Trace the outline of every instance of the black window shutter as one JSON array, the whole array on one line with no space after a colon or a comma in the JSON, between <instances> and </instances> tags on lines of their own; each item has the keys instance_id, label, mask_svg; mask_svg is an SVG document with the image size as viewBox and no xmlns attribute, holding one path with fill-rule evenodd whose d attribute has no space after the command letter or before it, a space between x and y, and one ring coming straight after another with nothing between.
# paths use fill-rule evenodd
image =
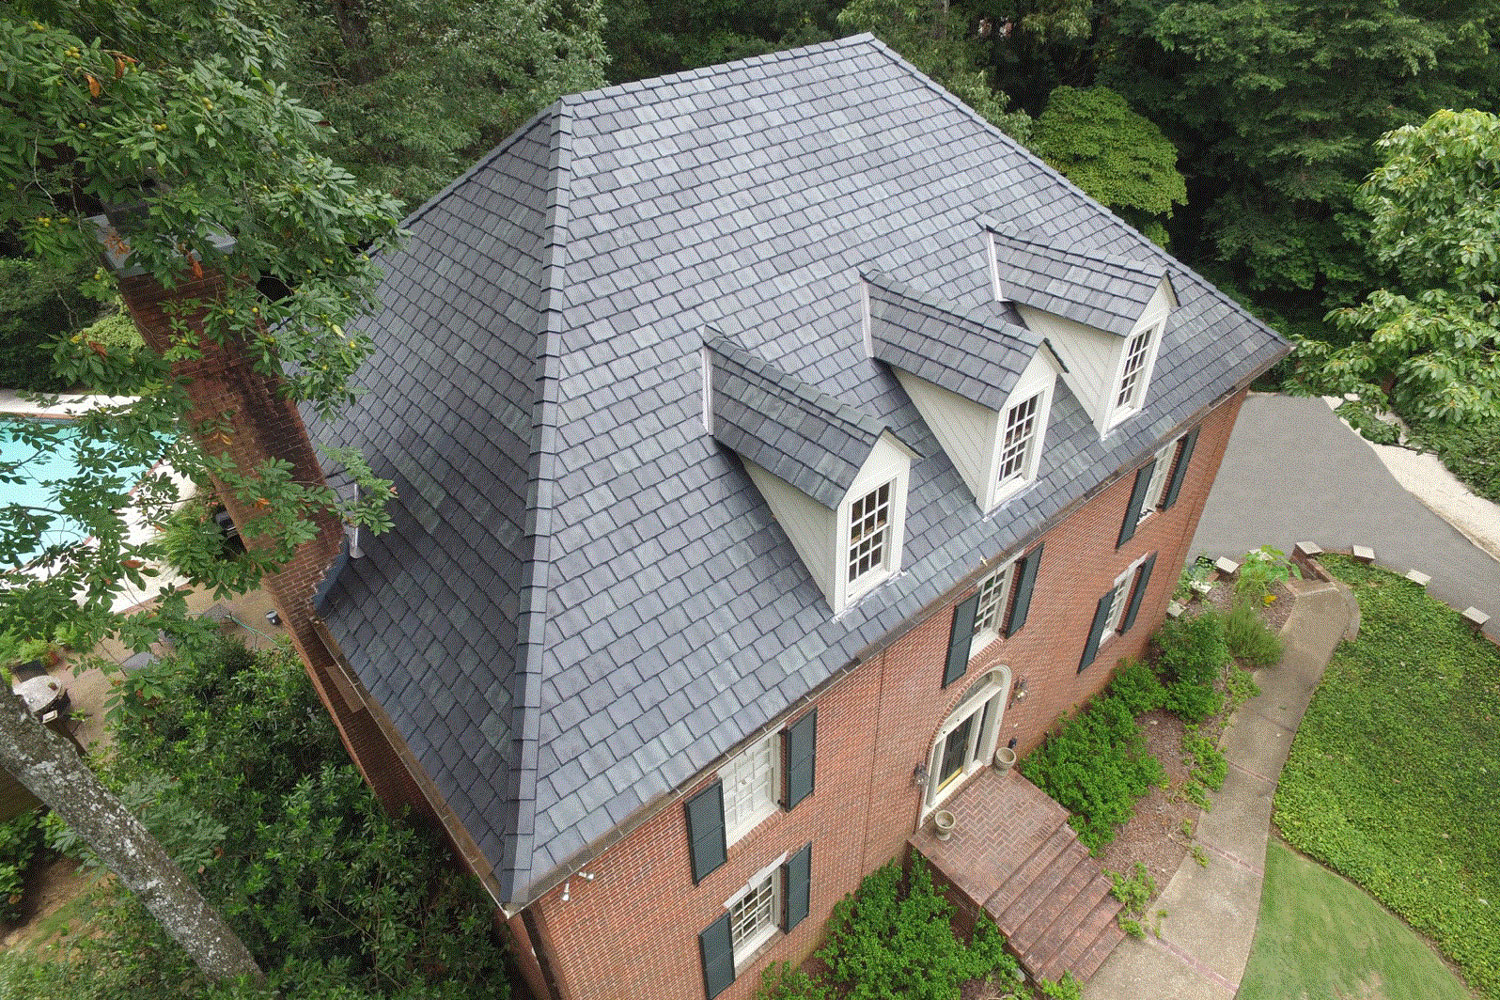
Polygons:
<instances>
[{"instance_id":1,"label":"black window shutter","mask_svg":"<svg viewBox=\"0 0 1500 1000\"><path fill-rule=\"evenodd\" d=\"M1009 619L1004 632L1007 637L1016 633L1025 624L1044 543L1025 556L1018 571Z\"/></svg>"},{"instance_id":2,"label":"black window shutter","mask_svg":"<svg viewBox=\"0 0 1500 1000\"><path fill-rule=\"evenodd\" d=\"M1083 652L1078 670L1080 672L1092 663L1097 653L1108 616L1114 592L1112 588L1099 600L1086 645Z\"/></svg>"},{"instance_id":3,"label":"black window shutter","mask_svg":"<svg viewBox=\"0 0 1500 1000\"><path fill-rule=\"evenodd\" d=\"M785 907L783 917L783 931L788 932L798 925L809 913L810 903L810 861L811 847L810 842L788 859L784 865Z\"/></svg>"},{"instance_id":4,"label":"black window shutter","mask_svg":"<svg viewBox=\"0 0 1500 1000\"><path fill-rule=\"evenodd\" d=\"M816 731L817 711L815 707L784 731L786 771L784 809L790 810L813 792L815 785L816 757Z\"/></svg>"},{"instance_id":5,"label":"black window shutter","mask_svg":"<svg viewBox=\"0 0 1500 1000\"><path fill-rule=\"evenodd\" d=\"M693 880L696 884L727 860L727 851L721 780L716 782L688 800L686 806Z\"/></svg>"},{"instance_id":6,"label":"black window shutter","mask_svg":"<svg viewBox=\"0 0 1500 1000\"><path fill-rule=\"evenodd\" d=\"M1195 428L1185 437L1181 451L1162 502L1162 509L1169 508L1174 505L1177 499L1192 457L1200 428Z\"/></svg>"},{"instance_id":7,"label":"black window shutter","mask_svg":"<svg viewBox=\"0 0 1500 1000\"><path fill-rule=\"evenodd\" d=\"M1117 543L1117 548L1133 537L1140 518L1145 495L1156 463L1153 459L1137 470L1129 505L1125 513Z\"/></svg>"},{"instance_id":8,"label":"black window shutter","mask_svg":"<svg viewBox=\"0 0 1500 1000\"><path fill-rule=\"evenodd\" d=\"M957 605L954 612L946 665L943 680L943 688L962 677L967 671L979 596L977 591L973 596Z\"/></svg>"},{"instance_id":9,"label":"black window shutter","mask_svg":"<svg viewBox=\"0 0 1500 1000\"><path fill-rule=\"evenodd\" d=\"M1156 557L1155 552L1140 566L1136 575L1134 589L1129 601L1120 629L1121 632L1127 632L1133 625L1150 579Z\"/></svg>"},{"instance_id":10,"label":"black window shutter","mask_svg":"<svg viewBox=\"0 0 1500 1000\"><path fill-rule=\"evenodd\" d=\"M699 940L706 997L711 1000L730 986L735 981L735 967L731 934L730 916L727 912L699 934Z\"/></svg>"}]
</instances>

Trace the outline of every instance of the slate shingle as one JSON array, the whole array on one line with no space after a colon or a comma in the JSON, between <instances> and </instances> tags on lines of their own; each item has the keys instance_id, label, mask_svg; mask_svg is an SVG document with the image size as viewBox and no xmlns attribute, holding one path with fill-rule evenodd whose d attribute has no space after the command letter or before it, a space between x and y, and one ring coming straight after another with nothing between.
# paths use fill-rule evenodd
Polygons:
<instances>
[{"instance_id":1,"label":"slate shingle","mask_svg":"<svg viewBox=\"0 0 1500 1000\"><path fill-rule=\"evenodd\" d=\"M397 481L391 533L361 540L365 557L348 561L327 594L329 630L490 863L507 903L527 902L571 856L755 731L979 564L1015 547L1081 493L1101 483L1286 348L1272 333L867 35L562 99L411 216L409 244L384 259L383 311L366 325L378 351L359 379L369 391L333 422L308 421L323 443L360 446L376 473ZM987 521L962 497L962 482L887 368L864 355L860 272L875 260L972 318L994 316L986 239L974 219L987 214L996 225L1069 250L1058 262L1105 262L1083 283L1167 273L1181 304L1165 336L1146 406L1103 441L1070 391L1058 384L1036 486ZM914 451L903 575L836 620L739 464L703 430L699 354L709 325L786 375L898 434ZM817 464L801 447L824 433L805 412L770 429L796 462ZM445 651L436 668L418 652ZM634 699L615 699L621 678ZM956 346L949 367L968 363Z\"/></svg>"}]
</instances>

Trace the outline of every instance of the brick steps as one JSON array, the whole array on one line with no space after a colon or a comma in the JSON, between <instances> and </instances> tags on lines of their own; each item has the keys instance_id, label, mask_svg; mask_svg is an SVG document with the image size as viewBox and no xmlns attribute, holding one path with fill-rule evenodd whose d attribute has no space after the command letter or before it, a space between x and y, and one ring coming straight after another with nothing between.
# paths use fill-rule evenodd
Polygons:
<instances>
[{"instance_id":1,"label":"brick steps","mask_svg":"<svg viewBox=\"0 0 1500 1000\"><path fill-rule=\"evenodd\" d=\"M1069 970L1082 981L1094 973L1124 936L1114 919L1122 907L1110 894L1111 883L1065 821L1060 821L1037 848L1012 872L984 904L1029 976L1056 980Z\"/></svg>"}]
</instances>

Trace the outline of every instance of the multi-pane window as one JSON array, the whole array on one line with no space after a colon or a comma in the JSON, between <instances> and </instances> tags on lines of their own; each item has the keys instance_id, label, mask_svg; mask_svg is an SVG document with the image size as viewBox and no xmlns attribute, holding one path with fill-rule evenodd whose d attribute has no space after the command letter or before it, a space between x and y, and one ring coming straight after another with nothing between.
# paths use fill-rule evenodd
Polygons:
<instances>
[{"instance_id":1,"label":"multi-pane window","mask_svg":"<svg viewBox=\"0 0 1500 1000\"><path fill-rule=\"evenodd\" d=\"M1116 581L1111 597L1111 601L1105 627L1106 635L1116 632L1119 628L1136 570L1133 566L1129 572Z\"/></svg>"},{"instance_id":2,"label":"multi-pane window","mask_svg":"<svg viewBox=\"0 0 1500 1000\"><path fill-rule=\"evenodd\" d=\"M1007 411L1002 439L998 479L1001 484L1026 476L1034 444L1042 395L1039 393L1013 406Z\"/></svg>"},{"instance_id":3,"label":"multi-pane window","mask_svg":"<svg viewBox=\"0 0 1500 1000\"><path fill-rule=\"evenodd\" d=\"M1152 338L1160 327L1152 326L1137 332L1131 336L1125 351L1125 359L1115 406L1120 409L1134 409L1139 407L1140 399L1144 386L1145 370Z\"/></svg>"},{"instance_id":4,"label":"multi-pane window","mask_svg":"<svg viewBox=\"0 0 1500 1000\"><path fill-rule=\"evenodd\" d=\"M778 743L775 734L771 734L736 757L722 772L725 819L725 840L732 844L776 810Z\"/></svg>"},{"instance_id":5,"label":"multi-pane window","mask_svg":"<svg viewBox=\"0 0 1500 1000\"><path fill-rule=\"evenodd\" d=\"M1156 455L1153 470L1138 513L1138 520L1144 520L1161 505L1170 473L1181 445L1181 440L1165 448Z\"/></svg>"},{"instance_id":6,"label":"multi-pane window","mask_svg":"<svg viewBox=\"0 0 1500 1000\"><path fill-rule=\"evenodd\" d=\"M970 656L974 655L1000 635L1009 601L1016 564L1012 563L1001 568L981 582L978 593L979 599L975 614L974 635Z\"/></svg>"},{"instance_id":7,"label":"multi-pane window","mask_svg":"<svg viewBox=\"0 0 1500 1000\"><path fill-rule=\"evenodd\" d=\"M744 895L729 906L731 939L736 965L746 962L775 933L780 906L779 867L771 871L758 881L752 884Z\"/></svg>"},{"instance_id":8,"label":"multi-pane window","mask_svg":"<svg viewBox=\"0 0 1500 1000\"><path fill-rule=\"evenodd\" d=\"M891 545L891 500L894 483L887 483L854 502L850 511L848 570L847 581L853 583L886 567Z\"/></svg>"}]
</instances>

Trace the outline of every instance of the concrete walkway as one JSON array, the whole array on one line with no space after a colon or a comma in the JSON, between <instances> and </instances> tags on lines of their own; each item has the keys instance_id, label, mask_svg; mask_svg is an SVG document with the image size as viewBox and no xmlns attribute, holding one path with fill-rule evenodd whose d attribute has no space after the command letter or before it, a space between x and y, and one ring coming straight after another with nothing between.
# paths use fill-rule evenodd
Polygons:
<instances>
[{"instance_id":1,"label":"concrete walkway","mask_svg":"<svg viewBox=\"0 0 1500 1000\"><path fill-rule=\"evenodd\" d=\"M1166 909L1159 936L1125 940L1083 989L1086 1000L1232 1000L1238 989L1256 931L1274 789L1300 721L1333 652L1355 617L1347 599L1334 584L1299 583L1299 596L1282 633L1287 648L1280 664L1254 672L1262 693L1235 712L1220 742L1230 766L1223 788L1213 798L1213 810L1201 813L1195 836L1210 861L1204 868L1189 854L1147 914Z\"/></svg>"},{"instance_id":2,"label":"concrete walkway","mask_svg":"<svg viewBox=\"0 0 1500 1000\"><path fill-rule=\"evenodd\" d=\"M1430 593L1457 609L1475 606L1493 616L1485 631L1500 639L1500 564L1402 487L1367 442L1346 427L1321 399L1254 394L1245 401L1190 551L1237 558L1265 543L1289 553L1297 541L1307 540L1331 550L1366 544L1375 550L1378 563L1401 574L1414 567L1431 576Z\"/></svg>"}]
</instances>

